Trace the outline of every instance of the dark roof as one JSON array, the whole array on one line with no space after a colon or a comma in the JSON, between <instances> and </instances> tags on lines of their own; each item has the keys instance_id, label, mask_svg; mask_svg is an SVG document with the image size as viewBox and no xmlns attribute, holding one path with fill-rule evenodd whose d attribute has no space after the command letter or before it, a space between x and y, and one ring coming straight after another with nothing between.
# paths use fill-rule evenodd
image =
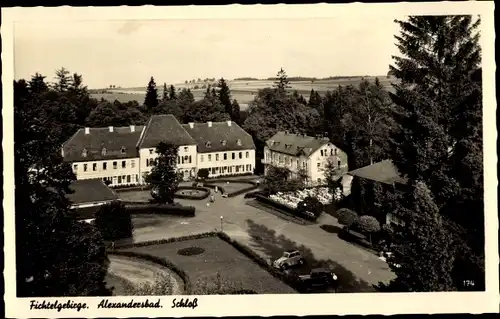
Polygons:
<instances>
[{"instance_id":1,"label":"dark roof","mask_svg":"<svg viewBox=\"0 0 500 319\"><path fill-rule=\"evenodd\" d=\"M148 121L144 130L144 132L137 144L139 148L155 148L160 142L165 141L179 146L182 145L195 145L196 143L194 139L189 135L183 127L173 115L169 114L165 115L153 115Z\"/></svg>"},{"instance_id":2,"label":"dark roof","mask_svg":"<svg viewBox=\"0 0 500 319\"><path fill-rule=\"evenodd\" d=\"M127 158L138 157L136 145L144 126L134 126L134 132L131 126L126 127L113 127L113 132L110 132L110 128L84 128L80 129L67 141L63 145L63 156L65 161L73 162L99 160ZM83 156L84 150L87 150L87 157ZM105 147L105 152L102 151Z\"/></svg>"},{"instance_id":3,"label":"dark roof","mask_svg":"<svg viewBox=\"0 0 500 319\"><path fill-rule=\"evenodd\" d=\"M88 179L84 180L77 180L72 182L69 188L75 192L67 195L68 199L74 204L79 204L88 203L109 201L118 200L117 194L105 185L101 179Z\"/></svg>"},{"instance_id":4,"label":"dark roof","mask_svg":"<svg viewBox=\"0 0 500 319\"><path fill-rule=\"evenodd\" d=\"M407 180L400 175L397 169L391 160L385 160L380 162L367 166L357 169L347 173L349 175L358 177L378 182L392 185L393 183L402 184L406 184Z\"/></svg>"},{"instance_id":5,"label":"dark roof","mask_svg":"<svg viewBox=\"0 0 500 319\"><path fill-rule=\"evenodd\" d=\"M209 127L209 123L192 123L183 125L184 129L192 136L197 143L197 149L198 153L245 150L256 148L252 137L238 125L236 123L229 121L225 121L223 122L211 122L211 127ZM223 143L225 140L225 146Z\"/></svg>"},{"instance_id":6,"label":"dark roof","mask_svg":"<svg viewBox=\"0 0 500 319\"><path fill-rule=\"evenodd\" d=\"M282 153L294 156L298 156L302 153L307 156L311 155L313 153L325 144L329 143L329 139L321 137L319 138L309 136L301 135L285 132L279 132L266 141L268 148L273 151Z\"/></svg>"}]
</instances>

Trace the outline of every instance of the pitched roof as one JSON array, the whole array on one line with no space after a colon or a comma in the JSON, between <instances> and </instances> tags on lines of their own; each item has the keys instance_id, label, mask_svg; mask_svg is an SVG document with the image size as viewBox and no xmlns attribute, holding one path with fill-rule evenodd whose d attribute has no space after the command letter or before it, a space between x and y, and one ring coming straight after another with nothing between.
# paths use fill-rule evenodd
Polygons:
<instances>
[{"instance_id":1,"label":"pitched roof","mask_svg":"<svg viewBox=\"0 0 500 319\"><path fill-rule=\"evenodd\" d=\"M270 150L294 156L298 156L302 153L308 156L313 153L321 147L329 142L329 138L319 138L285 132L279 132L266 141L267 146Z\"/></svg>"},{"instance_id":2,"label":"pitched roof","mask_svg":"<svg viewBox=\"0 0 500 319\"><path fill-rule=\"evenodd\" d=\"M160 142L165 141L177 145L195 145L196 143L194 139L190 136L176 118L171 113L166 115L153 115L147 122L143 133L137 145L140 148L155 148Z\"/></svg>"},{"instance_id":3,"label":"pitched roof","mask_svg":"<svg viewBox=\"0 0 500 319\"><path fill-rule=\"evenodd\" d=\"M80 129L67 141L63 145L63 157L65 161L73 162L99 160L127 158L138 157L136 145L144 126L129 126L125 127L113 127L112 133L109 128L85 128ZM84 150L86 150L86 156L84 156Z\"/></svg>"},{"instance_id":4,"label":"pitched roof","mask_svg":"<svg viewBox=\"0 0 500 319\"><path fill-rule=\"evenodd\" d=\"M392 185L393 183L402 184L406 184L407 180L403 177L401 175L391 160L383 160L383 161L370 165L357 169L347 173L352 176L356 176L362 178L378 182Z\"/></svg>"},{"instance_id":5,"label":"pitched roof","mask_svg":"<svg viewBox=\"0 0 500 319\"><path fill-rule=\"evenodd\" d=\"M70 185L70 189L75 192L67 195L68 199L74 204L78 204L109 201L118 200L117 194L105 185L101 179L87 179L83 180L79 180L73 181Z\"/></svg>"},{"instance_id":6,"label":"pitched roof","mask_svg":"<svg viewBox=\"0 0 500 319\"><path fill-rule=\"evenodd\" d=\"M194 139L197 143L197 149L198 153L245 150L251 149L255 149L255 145L252 137L238 125L236 123L229 121L222 122L192 123L182 125L185 129Z\"/></svg>"}]
</instances>

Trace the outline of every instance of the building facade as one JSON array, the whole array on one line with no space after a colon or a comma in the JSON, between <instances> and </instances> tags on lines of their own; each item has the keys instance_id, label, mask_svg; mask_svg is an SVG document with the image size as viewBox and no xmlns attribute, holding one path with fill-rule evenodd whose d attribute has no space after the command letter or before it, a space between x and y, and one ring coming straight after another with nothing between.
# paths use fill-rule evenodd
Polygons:
<instances>
[{"instance_id":1,"label":"building facade","mask_svg":"<svg viewBox=\"0 0 500 319\"><path fill-rule=\"evenodd\" d=\"M310 185L323 185L326 181L325 172L330 161L339 171L339 176L348 171L347 157L346 153L331 143L328 138L320 137L314 137L283 132L278 132L266 142L264 149L264 157L262 160L266 173L270 166L283 167L288 168L294 176L300 172L306 176Z\"/></svg>"},{"instance_id":2,"label":"building facade","mask_svg":"<svg viewBox=\"0 0 500 319\"><path fill-rule=\"evenodd\" d=\"M68 141L63 144L61 152L65 161L70 162L78 180L89 179L100 179L108 182L110 186L130 186L144 183L145 174L149 173L157 156L155 147L162 141L178 145L177 169L182 175L185 180L196 177L199 168L208 168L211 177L252 173L255 167L255 147L252 137L236 124L230 121L218 122L180 124L173 115L153 115L144 126L115 127L101 128L86 128L78 130Z\"/></svg>"}]
</instances>

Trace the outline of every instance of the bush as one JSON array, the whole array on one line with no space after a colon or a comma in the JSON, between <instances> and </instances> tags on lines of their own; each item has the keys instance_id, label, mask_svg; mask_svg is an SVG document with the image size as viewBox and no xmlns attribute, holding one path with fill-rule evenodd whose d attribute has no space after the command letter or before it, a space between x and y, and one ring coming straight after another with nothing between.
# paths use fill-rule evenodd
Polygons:
<instances>
[{"instance_id":1,"label":"bush","mask_svg":"<svg viewBox=\"0 0 500 319\"><path fill-rule=\"evenodd\" d=\"M342 208L337 211L338 221L339 223L348 227L352 226L357 220L358 219L358 215L353 211L349 209L345 208Z\"/></svg>"},{"instance_id":2,"label":"bush","mask_svg":"<svg viewBox=\"0 0 500 319\"><path fill-rule=\"evenodd\" d=\"M309 196L302 201L298 203L297 208L297 213L302 214L303 214L307 211L311 212L312 213L314 218L317 219L324 209L324 206L317 198Z\"/></svg>"},{"instance_id":3,"label":"bush","mask_svg":"<svg viewBox=\"0 0 500 319\"><path fill-rule=\"evenodd\" d=\"M359 218L356 222L356 228L360 230L360 231L364 233L369 234L370 238L370 243L372 242L371 239L371 235L374 233L379 232L381 228L379 223L377 219L376 218L372 216L364 215Z\"/></svg>"},{"instance_id":4,"label":"bush","mask_svg":"<svg viewBox=\"0 0 500 319\"><path fill-rule=\"evenodd\" d=\"M115 201L108 204L102 205L96 213L95 225L102 235L105 241L114 241L120 239L132 237L133 227L130 211L127 210L124 204L118 201Z\"/></svg>"},{"instance_id":5,"label":"bush","mask_svg":"<svg viewBox=\"0 0 500 319\"><path fill-rule=\"evenodd\" d=\"M165 244L170 243L184 241L197 239L217 236L217 232L207 232L198 234L191 235L178 237L174 237L165 239L154 240L135 243L116 245L115 248L125 249L126 248L144 247L148 246Z\"/></svg>"},{"instance_id":6,"label":"bush","mask_svg":"<svg viewBox=\"0 0 500 319\"><path fill-rule=\"evenodd\" d=\"M199 169L197 173L197 177L203 180L208 178L209 176L209 170L206 168L201 168L203 169Z\"/></svg>"},{"instance_id":7,"label":"bush","mask_svg":"<svg viewBox=\"0 0 500 319\"><path fill-rule=\"evenodd\" d=\"M257 195L264 196L264 198L267 194L265 192L261 191L253 191L255 192L250 192L245 194L244 198L256 198Z\"/></svg>"},{"instance_id":8,"label":"bush","mask_svg":"<svg viewBox=\"0 0 500 319\"><path fill-rule=\"evenodd\" d=\"M181 206L173 204L153 204L149 203L135 204L131 204L127 203L126 210L131 214L160 214L181 216L190 217L195 217L195 208L191 206Z\"/></svg>"},{"instance_id":9,"label":"bush","mask_svg":"<svg viewBox=\"0 0 500 319\"><path fill-rule=\"evenodd\" d=\"M126 296L147 296L158 295L162 296L171 295L173 292L173 285L172 278L168 275L161 275L157 274L154 279L154 283L143 283L137 286L129 282L123 282L124 294Z\"/></svg>"}]
</instances>

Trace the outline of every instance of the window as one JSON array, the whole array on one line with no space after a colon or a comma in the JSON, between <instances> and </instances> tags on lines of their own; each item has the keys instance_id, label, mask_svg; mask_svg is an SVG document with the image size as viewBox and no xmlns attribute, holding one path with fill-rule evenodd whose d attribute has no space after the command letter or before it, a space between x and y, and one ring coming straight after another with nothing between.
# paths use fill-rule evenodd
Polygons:
<instances>
[{"instance_id":1,"label":"window","mask_svg":"<svg viewBox=\"0 0 500 319\"><path fill-rule=\"evenodd\" d=\"M155 149L149 149L149 154L152 155L154 150Z\"/></svg>"},{"instance_id":2,"label":"window","mask_svg":"<svg viewBox=\"0 0 500 319\"><path fill-rule=\"evenodd\" d=\"M319 161L317 164L318 169L319 168L321 167L321 163Z\"/></svg>"},{"instance_id":3,"label":"window","mask_svg":"<svg viewBox=\"0 0 500 319\"><path fill-rule=\"evenodd\" d=\"M177 164L180 164L181 160L180 161L180 156L177 156Z\"/></svg>"},{"instance_id":4,"label":"window","mask_svg":"<svg viewBox=\"0 0 500 319\"><path fill-rule=\"evenodd\" d=\"M84 164L83 166L84 168L84 172L87 172L87 164Z\"/></svg>"},{"instance_id":5,"label":"window","mask_svg":"<svg viewBox=\"0 0 500 319\"><path fill-rule=\"evenodd\" d=\"M337 155L337 149L335 149L334 152L335 155Z\"/></svg>"},{"instance_id":6,"label":"window","mask_svg":"<svg viewBox=\"0 0 500 319\"><path fill-rule=\"evenodd\" d=\"M226 146L227 142L226 140L222 140L221 142L222 146Z\"/></svg>"},{"instance_id":7,"label":"window","mask_svg":"<svg viewBox=\"0 0 500 319\"><path fill-rule=\"evenodd\" d=\"M93 163L93 171L97 171L97 163Z\"/></svg>"},{"instance_id":8,"label":"window","mask_svg":"<svg viewBox=\"0 0 500 319\"><path fill-rule=\"evenodd\" d=\"M124 147L121 148L121 153L124 154L126 153L126 148Z\"/></svg>"},{"instance_id":9,"label":"window","mask_svg":"<svg viewBox=\"0 0 500 319\"><path fill-rule=\"evenodd\" d=\"M222 159L227 160L227 153L224 153L224 158Z\"/></svg>"},{"instance_id":10,"label":"window","mask_svg":"<svg viewBox=\"0 0 500 319\"><path fill-rule=\"evenodd\" d=\"M219 154L216 154L216 161L219 161Z\"/></svg>"},{"instance_id":11,"label":"window","mask_svg":"<svg viewBox=\"0 0 500 319\"><path fill-rule=\"evenodd\" d=\"M113 169L117 169L117 161L114 161L113 164Z\"/></svg>"},{"instance_id":12,"label":"window","mask_svg":"<svg viewBox=\"0 0 500 319\"><path fill-rule=\"evenodd\" d=\"M297 160L296 162L296 166L298 169L299 165L299 160Z\"/></svg>"},{"instance_id":13,"label":"window","mask_svg":"<svg viewBox=\"0 0 500 319\"><path fill-rule=\"evenodd\" d=\"M208 140L205 144L207 148L210 148L211 146L211 142L209 141Z\"/></svg>"},{"instance_id":14,"label":"window","mask_svg":"<svg viewBox=\"0 0 500 319\"><path fill-rule=\"evenodd\" d=\"M184 152L188 152L188 147L184 147Z\"/></svg>"},{"instance_id":15,"label":"window","mask_svg":"<svg viewBox=\"0 0 500 319\"><path fill-rule=\"evenodd\" d=\"M73 170L77 171L78 169L78 165L76 164L74 165L73 166Z\"/></svg>"},{"instance_id":16,"label":"window","mask_svg":"<svg viewBox=\"0 0 500 319\"><path fill-rule=\"evenodd\" d=\"M333 155L334 150L332 148L330 151L330 155Z\"/></svg>"},{"instance_id":17,"label":"window","mask_svg":"<svg viewBox=\"0 0 500 319\"><path fill-rule=\"evenodd\" d=\"M322 157L323 155L323 150L320 150L320 153Z\"/></svg>"},{"instance_id":18,"label":"window","mask_svg":"<svg viewBox=\"0 0 500 319\"><path fill-rule=\"evenodd\" d=\"M249 158L249 152L247 152L249 151L245 152L245 157L248 158Z\"/></svg>"},{"instance_id":19,"label":"window","mask_svg":"<svg viewBox=\"0 0 500 319\"><path fill-rule=\"evenodd\" d=\"M192 157L190 154L189 159L189 163L192 163Z\"/></svg>"},{"instance_id":20,"label":"window","mask_svg":"<svg viewBox=\"0 0 500 319\"><path fill-rule=\"evenodd\" d=\"M103 162L102 167L103 170L107 170L107 162Z\"/></svg>"},{"instance_id":21,"label":"window","mask_svg":"<svg viewBox=\"0 0 500 319\"><path fill-rule=\"evenodd\" d=\"M208 157L208 161L211 161L211 154L209 154Z\"/></svg>"},{"instance_id":22,"label":"window","mask_svg":"<svg viewBox=\"0 0 500 319\"><path fill-rule=\"evenodd\" d=\"M118 176L118 184L121 184L122 182L122 177L120 176Z\"/></svg>"},{"instance_id":23,"label":"window","mask_svg":"<svg viewBox=\"0 0 500 319\"><path fill-rule=\"evenodd\" d=\"M85 147L82 152L82 157L87 157L87 150Z\"/></svg>"},{"instance_id":24,"label":"window","mask_svg":"<svg viewBox=\"0 0 500 319\"><path fill-rule=\"evenodd\" d=\"M232 173L232 166L229 166L228 169L228 173Z\"/></svg>"},{"instance_id":25,"label":"window","mask_svg":"<svg viewBox=\"0 0 500 319\"><path fill-rule=\"evenodd\" d=\"M134 168L135 166L135 160L131 160L131 168Z\"/></svg>"},{"instance_id":26,"label":"window","mask_svg":"<svg viewBox=\"0 0 500 319\"><path fill-rule=\"evenodd\" d=\"M242 157L242 152L239 152L239 159L242 159L243 155Z\"/></svg>"},{"instance_id":27,"label":"window","mask_svg":"<svg viewBox=\"0 0 500 319\"><path fill-rule=\"evenodd\" d=\"M181 163L184 164L184 157L181 157Z\"/></svg>"},{"instance_id":28,"label":"window","mask_svg":"<svg viewBox=\"0 0 500 319\"><path fill-rule=\"evenodd\" d=\"M240 146L242 145L242 143L240 139L237 140L237 145Z\"/></svg>"},{"instance_id":29,"label":"window","mask_svg":"<svg viewBox=\"0 0 500 319\"><path fill-rule=\"evenodd\" d=\"M126 161L122 161L121 166L122 168L126 168Z\"/></svg>"},{"instance_id":30,"label":"window","mask_svg":"<svg viewBox=\"0 0 500 319\"><path fill-rule=\"evenodd\" d=\"M107 152L106 148L103 148L101 152L101 155L104 156L105 156Z\"/></svg>"},{"instance_id":31,"label":"window","mask_svg":"<svg viewBox=\"0 0 500 319\"><path fill-rule=\"evenodd\" d=\"M233 161L235 158L235 154L236 153L232 152L232 157Z\"/></svg>"},{"instance_id":32,"label":"window","mask_svg":"<svg viewBox=\"0 0 500 319\"><path fill-rule=\"evenodd\" d=\"M130 183L131 181L131 176L129 175L127 175L127 183Z\"/></svg>"},{"instance_id":33,"label":"window","mask_svg":"<svg viewBox=\"0 0 500 319\"><path fill-rule=\"evenodd\" d=\"M341 161L339 159L338 164L339 168L341 165Z\"/></svg>"},{"instance_id":34,"label":"window","mask_svg":"<svg viewBox=\"0 0 500 319\"><path fill-rule=\"evenodd\" d=\"M204 156L202 155L200 155L200 162L203 162L204 160Z\"/></svg>"},{"instance_id":35,"label":"window","mask_svg":"<svg viewBox=\"0 0 500 319\"><path fill-rule=\"evenodd\" d=\"M215 174L215 168L211 168L211 174Z\"/></svg>"},{"instance_id":36,"label":"window","mask_svg":"<svg viewBox=\"0 0 500 319\"><path fill-rule=\"evenodd\" d=\"M239 168L241 167L237 166L235 168L235 172L238 173L239 172Z\"/></svg>"}]
</instances>

